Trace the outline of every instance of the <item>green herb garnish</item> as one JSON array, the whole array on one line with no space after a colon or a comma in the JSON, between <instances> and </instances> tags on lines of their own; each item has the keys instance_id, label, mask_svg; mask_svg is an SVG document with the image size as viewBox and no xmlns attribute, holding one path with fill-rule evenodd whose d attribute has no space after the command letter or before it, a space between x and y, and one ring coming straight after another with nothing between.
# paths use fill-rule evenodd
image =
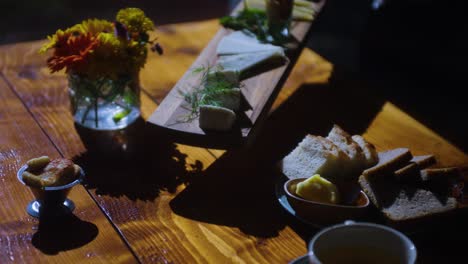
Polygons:
<instances>
[{"instance_id":1,"label":"green herb garnish","mask_svg":"<svg viewBox=\"0 0 468 264\"><path fill-rule=\"evenodd\" d=\"M193 90L189 92L179 91L188 105L188 107L184 107L191 112L187 117L185 121L190 121L198 117L200 105L222 106L219 95L225 91L240 87L241 85L239 81L234 81L229 79L222 73L218 67L206 66L201 66L192 70L192 74L200 74L200 84L196 86Z\"/></svg>"},{"instance_id":2,"label":"green herb garnish","mask_svg":"<svg viewBox=\"0 0 468 264\"><path fill-rule=\"evenodd\" d=\"M244 30L254 34L259 41L265 43L269 43L282 46L287 43L290 39L282 35L281 32L271 32L271 28L269 31L267 15L265 10L258 9L252 8L248 8L246 4L244 4L244 8L240 11L234 16L225 16L220 19L220 24L227 28L235 30Z\"/></svg>"}]
</instances>

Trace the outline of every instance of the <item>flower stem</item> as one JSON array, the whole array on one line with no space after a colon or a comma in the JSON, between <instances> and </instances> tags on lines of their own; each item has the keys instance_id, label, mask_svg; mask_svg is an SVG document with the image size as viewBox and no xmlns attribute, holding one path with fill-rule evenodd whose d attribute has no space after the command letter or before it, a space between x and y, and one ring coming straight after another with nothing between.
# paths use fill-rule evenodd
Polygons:
<instances>
[{"instance_id":1,"label":"flower stem","mask_svg":"<svg viewBox=\"0 0 468 264\"><path fill-rule=\"evenodd\" d=\"M98 127L98 98L96 97L94 101L94 105L95 119L95 125L97 129Z\"/></svg>"},{"instance_id":2,"label":"flower stem","mask_svg":"<svg viewBox=\"0 0 468 264\"><path fill-rule=\"evenodd\" d=\"M89 110L90 112L92 106L90 105L88 105L85 111L85 112L82 117L81 124L82 122L83 126L89 113Z\"/></svg>"}]
</instances>

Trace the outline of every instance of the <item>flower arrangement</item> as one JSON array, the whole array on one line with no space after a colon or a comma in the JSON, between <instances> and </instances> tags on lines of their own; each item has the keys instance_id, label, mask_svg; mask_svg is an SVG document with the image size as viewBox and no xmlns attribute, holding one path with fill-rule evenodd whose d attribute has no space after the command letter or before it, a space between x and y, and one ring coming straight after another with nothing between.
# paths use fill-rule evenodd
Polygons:
<instances>
[{"instance_id":1,"label":"flower arrangement","mask_svg":"<svg viewBox=\"0 0 468 264\"><path fill-rule=\"evenodd\" d=\"M64 30L60 29L54 34L48 37L49 41L43 45L39 52L44 53L52 49L52 54L47 60L47 65L52 73L64 70L68 75L70 102L72 113L76 122L86 127L94 129L118 129L123 128L137 119L140 114L139 88L138 73L145 64L147 59L149 49L162 55L163 51L156 39L150 40L149 32L154 29L154 24L139 8L126 8L119 11L114 22L98 19L89 19Z\"/></svg>"},{"instance_id":2,"label":"flower arrangement","mask_svg":"<svg viewBox=\"0 0 468 264\"><path fill-rule=\"evenodd\" d=\"M154 23L147 17L141 9L135 8L127 8L119 11L114 22L98 19L89 19L64 30L59 29L56 33L48 37L49 41L40 50L41 54L53 48L53 55L47 60L47 64L52 73L65 69L66 73L71 73L81 75L93 79L100 77L108 77L112 79L117 79L121 74L135 73L144 66L147 56L147 46L150 45L152 50L162 54L162 47L154 40L150 40L148 32L154 29Z\"/></svg>"}]
</instances>

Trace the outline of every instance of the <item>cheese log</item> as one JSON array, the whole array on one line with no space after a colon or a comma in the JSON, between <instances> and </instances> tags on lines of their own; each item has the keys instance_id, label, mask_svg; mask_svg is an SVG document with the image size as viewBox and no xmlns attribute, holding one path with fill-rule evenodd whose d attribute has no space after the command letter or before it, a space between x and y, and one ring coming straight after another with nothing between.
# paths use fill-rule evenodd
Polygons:
<instances>
[{"instance_id":1,"label":"cheese log","mask_svg":"<svg viewBox=\"0 0 468 264\"><path fill-rule=\"evenodd\" d=\"M232 127L236 118L236 114L232 110L222 107L207 105L201 105L199 109L199 124L200 128L204 130L223 131L229 131Z\"/></svg>"}]
</instances>

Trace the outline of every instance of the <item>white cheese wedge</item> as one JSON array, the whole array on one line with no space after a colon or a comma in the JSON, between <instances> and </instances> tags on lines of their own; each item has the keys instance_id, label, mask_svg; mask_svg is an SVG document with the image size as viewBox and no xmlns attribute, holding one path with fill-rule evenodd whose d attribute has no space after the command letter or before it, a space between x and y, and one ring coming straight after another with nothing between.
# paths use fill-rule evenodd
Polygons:
<instances>
[{"instance_id":1,"label":"white cheese wedge","mask_svg":"<svg viewBox=\"0 0 468 264\"><path fill-rule=\"evenodd\" d=\"M228 69L224 70L224 69L220 67L215 69L208 73L208 80L212 79L213 78L219 78L219 76L216 76L222 74L225 79L226 77L226 80L234 84L235 84L239 82L239 72L235 70L230 70Z\"/></svg>"},{"instance_id":2,"label":"white cheese wedge","mask_svg":"<svg viewBox=\"0 0 468 264\"><path fill-rule=\"evenodd\" d=\"M269 44L262 44L251 40L240 34L236 34L235 36L229 37L230 35L223 38L219 43L217 47L217 52L216 50L217 55L235 55L245 53L253 53L269 51L283 51L283 48Z\"/></svg>"},{"instance_id":3,"label":"white cheese wedge","mask_svg":"<svg viewBox=\"0 0 468 264\"><path fill-rule=\"evenodd\" d=\"M240 31L235 31L232 33L226 36L224 36L224 39L232 40L239 40L251 43L254 43L261 44L259 40L253 34L249 34L239 30Z\"/></svg>"},{"instance_id":4,"label":"white cheese wedge","mask_svg":"<svg viewBox=\"0 0 468 264\"><path fill-rule=\"evenodd\" d=\"M241 92L240 88L235 88L231 89L224 89L208 95L205 95L201 100L201 104L205 105L209 105L218 106L230 109L231 110L236 111L240 109L241 99Z\"/></svg>"},{"instance_id":5,"label":"white cheese wedge","mask_svg":"<svg viewBox=\"0 0 468 264\"><path fill-rule=\"evenodd\" d=\"M276 50L260 52L255 53L251 54L247 53L248 54L242 54L227 56L221 56L218 61L218 65L223 69L220 71L233 72L237 72L241 74L258 66L260 66L265 63L266 64L272 61L280 58L284 58L284 52L281 48L281 50Z\"/></svg>"},{"instance_id":6,"label":"white cheese wedge","mask_svg":"<svg viewBox=\"0 0 468 264\"><path fill-rule=\"evenodd\" d=\"M232 110L222 107L207 105L201 105L199 109L199 127L204 130L225 131L229 131L232 127L234 123L236 118L236 114Z\"/></svg>"}]
</instances>

